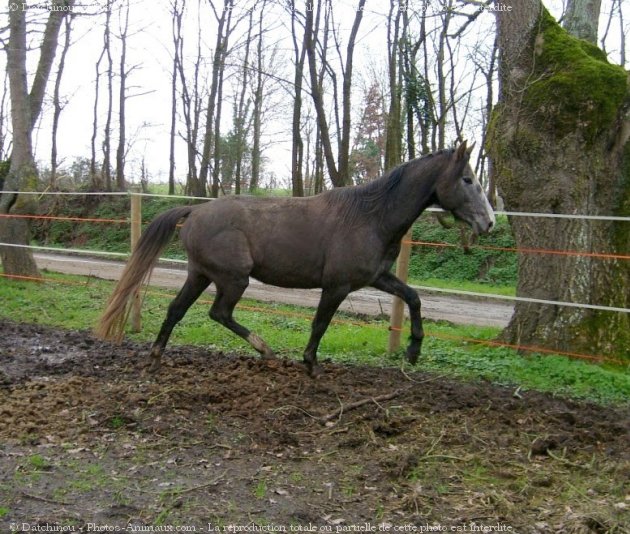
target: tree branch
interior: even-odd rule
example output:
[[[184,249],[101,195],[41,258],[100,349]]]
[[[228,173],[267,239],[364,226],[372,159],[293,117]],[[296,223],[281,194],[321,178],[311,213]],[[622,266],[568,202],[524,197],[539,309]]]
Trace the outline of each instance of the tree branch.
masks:
[[[56,53],[58,37],[62,21],[69,11],[62,10],[51,10],[48,19],[42,42],[39,61],[29,96],[30,108],[30,128],[32,129],[35,125],[41,112],[46,86]],[[76,0],[59,1],[61,0],[53,0],[53,6],[67,6],[71,9]]]

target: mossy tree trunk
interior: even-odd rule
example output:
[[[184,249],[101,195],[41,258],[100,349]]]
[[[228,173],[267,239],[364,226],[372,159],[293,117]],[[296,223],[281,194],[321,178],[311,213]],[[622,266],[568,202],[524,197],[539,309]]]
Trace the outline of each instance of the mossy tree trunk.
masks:
[[[593,45],[571,36],[557,24],[538,0],[513,2],[511,11],[498,12],[501,97],[493,115],[488,134],[488,149],[496,170],[498,188],[509,211],[575,214],[630,216],[630,94],[628,72],[608,63],[603,53]],[[630,306],[630,261],[610,256],[627,256],[630,251],[630,222],[598,220],[512,217],[511,222],[518,247],[559,253],[520,253],[517,295],[540,299],[626,308]],[[630,321],[627,313],[518,302],[512,320],[502,336],[509,342],[525,345],[540,345],[560,350],[630,357]],[[564,251],[578,251],[582,254],[565,254]]]

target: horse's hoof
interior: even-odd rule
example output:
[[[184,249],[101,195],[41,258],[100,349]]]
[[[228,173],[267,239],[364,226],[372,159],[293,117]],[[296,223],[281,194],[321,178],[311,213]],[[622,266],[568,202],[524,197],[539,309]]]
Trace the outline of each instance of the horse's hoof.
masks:
[[[407,352],[406,354],[406,358],[408,362],[412,365],[416,365],[417,362],[420,354],[420,353],[415,351],[413,352]]]
[[[310,378],[314,379],[318,379],[320,377],[324,374],[324,370],[321,366],[317,364],[311,365],[306,364],[306,368],[307,374]]]
[[[273,360],[277,359],[277,357],[273,350],[269,350],[264,352],[261,354],[261,359],[264,360]]]
[[[161,363],[160,359],[152,359],[152,360],[147,370],[149,374],[155,374],[159,371],[161,367]]]

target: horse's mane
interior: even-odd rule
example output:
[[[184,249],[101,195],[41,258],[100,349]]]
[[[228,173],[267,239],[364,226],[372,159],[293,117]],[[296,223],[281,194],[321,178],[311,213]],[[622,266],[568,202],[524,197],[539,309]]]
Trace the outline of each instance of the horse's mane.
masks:
[[[329,202],[342,207],[340,217],[344,223],[351,224],[361,215],[376,215],[380,212],[384,213],[392,209],[394,193],[411,167],[423,166],[434,161],[437,156],[452,154],[453,149],[446,149],[428,154],[401,164],[382,176],[370,182],[361,185],[344,187],[330,191]]]

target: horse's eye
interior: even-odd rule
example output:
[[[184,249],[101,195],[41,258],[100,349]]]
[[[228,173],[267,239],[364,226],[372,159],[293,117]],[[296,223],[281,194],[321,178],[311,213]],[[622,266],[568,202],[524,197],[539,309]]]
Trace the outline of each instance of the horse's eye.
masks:
[[[468,176],[464,176],[463,179],[463,181],[467,184],[472,184],[473,182],[472,178]]]

